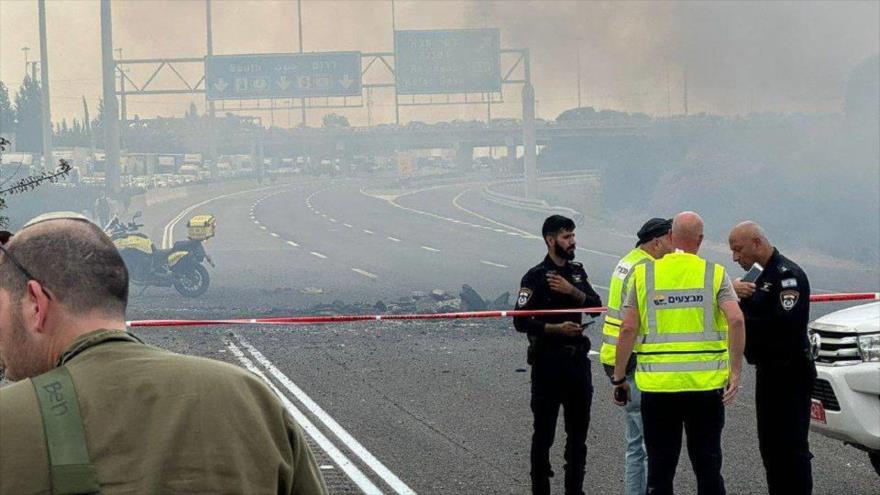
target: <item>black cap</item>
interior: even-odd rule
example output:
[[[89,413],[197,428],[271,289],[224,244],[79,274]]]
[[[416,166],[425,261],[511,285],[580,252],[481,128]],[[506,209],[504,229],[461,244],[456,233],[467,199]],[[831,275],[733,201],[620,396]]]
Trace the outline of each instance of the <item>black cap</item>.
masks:
[[[638,241],[636,245],[637,247],[656,238],[667,234],[672,229],[672,219],[652,218],[643,225],[637,233]]]

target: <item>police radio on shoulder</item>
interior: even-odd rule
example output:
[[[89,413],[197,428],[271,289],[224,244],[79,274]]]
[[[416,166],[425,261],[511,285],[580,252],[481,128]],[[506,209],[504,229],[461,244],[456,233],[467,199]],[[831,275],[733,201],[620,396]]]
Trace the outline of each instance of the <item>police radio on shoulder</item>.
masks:
[[[746,274],[742,277],[741,281],[745,282],[754,283],[759,277],[763,271],[763,267],[759,263],[755,262]]]

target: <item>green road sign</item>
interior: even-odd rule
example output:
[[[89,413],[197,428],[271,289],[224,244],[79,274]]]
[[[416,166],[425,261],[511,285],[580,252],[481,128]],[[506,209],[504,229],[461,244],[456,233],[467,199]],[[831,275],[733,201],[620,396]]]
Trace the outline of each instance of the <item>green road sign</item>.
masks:
[[[205,63],[207,99],[211,100],[230,99],[260,99],[347,96],[358,96],[362,94],[361,52],[327,52],[323,53],[236,55],[207,56]]]
[[[423,94],[480,92],[497,92],[501,90],[500,58],[500,32],[496,29],[464,29],[460,30],[421,30],[395,31],[395,71],[397,92],[404,95]]]

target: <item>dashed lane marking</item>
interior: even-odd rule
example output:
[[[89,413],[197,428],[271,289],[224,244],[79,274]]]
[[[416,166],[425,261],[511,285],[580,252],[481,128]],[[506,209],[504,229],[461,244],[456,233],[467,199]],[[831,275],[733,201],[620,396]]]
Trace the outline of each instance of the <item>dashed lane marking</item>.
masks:
[[[259,225],[259,228],[263,230],[267,230],[267,227],[262,225]]]
[[[324,255],[318,252],[312,251],[309,253],[312,254],[312,255],[322,259],[327,259],[327,256]]]
[[[359,274],[372,279],[376,279],[379,277],[378,276],[370,272],[363,270],[359,268],[352,268],[352,272],[353,271]]]
[[[438,252],[441,250],[428,246],[421,246],[421,250],[422,249],[433,252]]]
[[[401,240],[393,237],[388,236],[387,239],[392,241],[395,242],[401,242]]]
[[[483,264],[500,268],[510,268],[506,265],[505,265],[485,260],[484,260],[479,261]]]
[[[286,241],[287,244],[293,247],[299,247],[299,244],[296,243],[292,241]]]
[[[269,235],[273,237],[277,238],[280,236],[277,233],[271,232]]]
[[[353,226],[351,224],[343,223],[343,226],[347,228],[352,228]]]
[[[366,229],[363,229],[363,231],[365,234],[372,235],[375,233],[371,231]]]

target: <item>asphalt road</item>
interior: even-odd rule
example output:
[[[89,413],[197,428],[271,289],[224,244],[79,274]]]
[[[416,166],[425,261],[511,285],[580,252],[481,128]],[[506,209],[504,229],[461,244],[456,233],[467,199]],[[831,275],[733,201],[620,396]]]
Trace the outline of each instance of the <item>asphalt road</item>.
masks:
[[[175,351],[221,359],[259,371],[276,387],[308,431],[333,493],[527,493],[531,414],[528,407],[529,385],[524,338],[505,320],[427,322],[384,322],[268,328],[255,326],[135,330],[148,341]],[[503,292],[516,293],[521,275],[544,257],[545,249],[537,234],[544,215],[504,208],[484,201],[480,196],[481,178],[473,177],[456,184],[406,191],[391,189],[386,181],[307,179],[269,186],[246,185],[235,190],[205,190],[143,210],[146,229],[158,243],[168,229],[179,239],[185,235],[185,219],[198,212],[218,216],[217,236],[205,245],[215,262],[210,290],[200,299],[182,299],[171,289],[152,288],[133,296],[129,318],[247,317],[296,313],[319,303],[392,301],[415,292],[441,288],[455,295],[467,283],[490,301]],[[588,493],[622,493],[623,412],[610,402],[610,389],[600,365],[593,363],[594,397],[585,488]],[[724,438],[724,472],[729,494],[763,493],[765,489],[754,420],[754,374],[750,367],[744,373],[743,393],[728,410]],[[866,454],[824,437],[811,435],[816,494],[880,494],[880,485]],[[634,237],[587,221],[576,230],[580,248],[577,255],[602,295],[613,265],[632,245]],[[876,266],[866,278],[864,268],[830,268],[804,264],[815,288],[834,291],[877,290]],[[724,239],[708,239],[705,255],[740,273],[723,248]],[[695,482],[684,451],[676,481],[679,493],[695,493]],[[554,491],[562,492],[562,426],[553,449]],[[839,306],[814,306],[814,317]],[[201,202],[176,224],[170,223],[186,209]],[[598,330],[590,333],[598,347]]]

